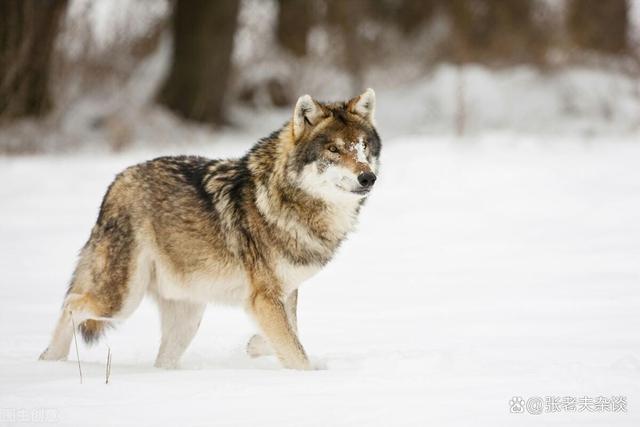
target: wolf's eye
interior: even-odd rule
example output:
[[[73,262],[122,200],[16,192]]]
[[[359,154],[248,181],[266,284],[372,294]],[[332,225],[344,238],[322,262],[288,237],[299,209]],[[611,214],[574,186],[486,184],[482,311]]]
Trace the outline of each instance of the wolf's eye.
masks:
[[[368,143],[365,141],[364,142],[363,140],[362,145],[365,150],[368,146]]]
[[[328,145],[328,150],[333,153],[337,153],[338,152],[338,148],[334,145],[330,145],[329,147]]]

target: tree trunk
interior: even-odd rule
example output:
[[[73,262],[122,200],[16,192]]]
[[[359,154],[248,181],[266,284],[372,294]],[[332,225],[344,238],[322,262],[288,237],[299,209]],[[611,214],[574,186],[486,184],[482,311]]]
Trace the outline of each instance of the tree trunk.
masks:
[[[531,0],[449,0],[443,4],[453,26],[453,48],[456,61],[461,63],[474,61],[485,62],[503,61],[510,62],[543,62],[547,39],[543,31],[538,27],[534,21],[535,2]]]
[[[276,34],[279,44],[295,55],[299,57],[305,56],[307,52],[307,40],[312,22],[312,14],[310,9],[313,5],[309,2],[302,0],[278,0],[278,14],[276,30]]]
[[[340,33],[342,41],[342,53],[344,64],[351,77],[352,92],[357,93],[362,90],[364,78],[364,50],[361,41],[361,37],[358,31],[359,25],[363,22],[368,10],[367,9],[368,4],[366,0],[328,0],[327,7],[327,17],[329,22],[335,25]]]
[[[400,0],[397,4],[397,9],[391,14],[391,18],[396,21],[403,33],[410,34],[414,31],[422,27],[435,13],[439,3],[439,0]],[[383,2],[374,2],[374,6],[380,7]]]
[[[628,47],[629,3],[625,0],[572,0],[569,5],[568,18],[568,29],[572,42],[579,48],[599,51],[612,54],[622,54],[627,52]]]
[[[6,120],[19,117],[43,115],[48,112],[52,104],[49,88],[51,69],[51,59],[56,37],[67,6],[67,0],[1,0],[0,5],[0,118]]]
[[[239,0],[177,0],[172,18],[173,32],[173,56],[169,74],[160,92],[159,101],[186,119],[217,125],[225,124],[224,103],[230,74],[234,35],[236,30],[239,7]]]

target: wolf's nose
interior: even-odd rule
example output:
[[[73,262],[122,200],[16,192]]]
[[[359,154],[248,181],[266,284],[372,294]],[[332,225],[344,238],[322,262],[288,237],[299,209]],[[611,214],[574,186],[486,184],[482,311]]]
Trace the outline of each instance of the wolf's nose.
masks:
[[[370,172],[364,172],[359,175],[358,176],[358,181],[362,187],[367,188],[368,188],[372,187],[376,180],[376,176],[374,173]]]

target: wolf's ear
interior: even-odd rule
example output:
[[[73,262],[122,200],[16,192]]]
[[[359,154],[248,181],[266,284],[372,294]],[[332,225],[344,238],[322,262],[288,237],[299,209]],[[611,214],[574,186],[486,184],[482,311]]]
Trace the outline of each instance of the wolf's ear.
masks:
[[[368,88],[363,94],[350,100],[347,105],[350,112],[358,115],[373,124],[374,122],[375,104],[376,102],[374,89]]]
[[[302,136],[307,126],[314,126],[326,115],[321,105],[312,99],[310,95],[303,95],[298,100],[295,107],[293,118],[293,127],[294,139],[297,140]]]

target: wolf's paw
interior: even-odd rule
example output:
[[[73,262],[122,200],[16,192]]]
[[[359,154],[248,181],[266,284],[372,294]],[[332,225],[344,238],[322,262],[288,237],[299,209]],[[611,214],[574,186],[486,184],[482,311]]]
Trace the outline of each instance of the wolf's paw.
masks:
[[[46,348],[39,356],[39,360],[50,361],[59,361],[66,360],[66,355],[62,354],[57,354],[49,349],[50,348]]]
[[[178,368],[178,361],[176,360],[170,359],[172,360],[162,358],[158,358],[154,363],[154,367],[162,369],[173,370]]]
[[[326,359],[320,359],[312,358],[310,361],[311,370],[327,370],[328,368],[328,364]]]
[[[306,359],[297,360],[281,361],[282,365],[285,369],[297,370],[302,371],[310,371],[315,370],[315,367]]]
[[[264,356],[272,355],[273,352],[269,343],[260,335],[255,334],[251,337],[247,344],[246,350],[248,355],[253,358]]]

